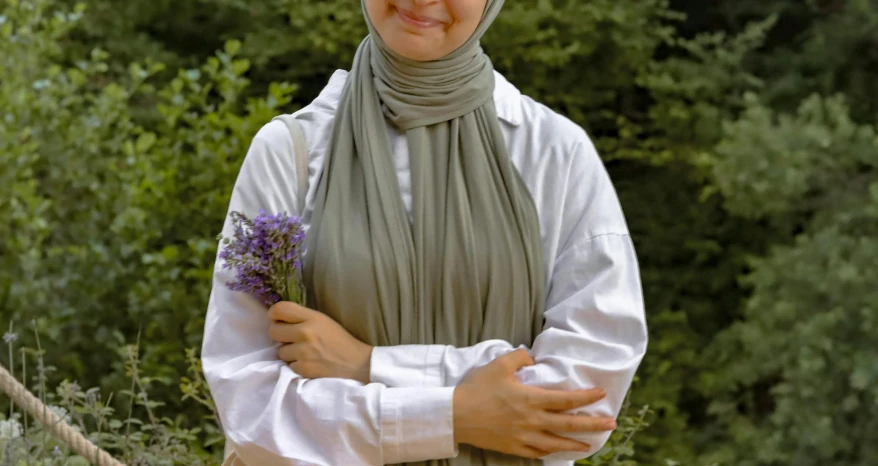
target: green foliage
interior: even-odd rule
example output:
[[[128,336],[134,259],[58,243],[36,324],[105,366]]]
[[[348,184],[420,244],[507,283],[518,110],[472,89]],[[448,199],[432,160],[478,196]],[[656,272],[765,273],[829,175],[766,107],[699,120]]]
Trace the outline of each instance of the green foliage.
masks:
[[[205,436],[214,443],[223,438],[217,426],[215,414],[205,418],[199,427],[191,428],[184,427],[185,420],[158,416],[154,411],[163,403],[151,400],[147,389],[150,379],[139,373],[139,345],[127,345],[122,353],[127,376],[131,381],[131,389],[119,392],[127,403],[124,418],[118,417],[110,403],[114,394],[104,398],[99,387],[83,390],[78,383],[65,379],[52,391],[47,390],[46,379],[51,368],[44,363],[45,351],[38,344],[37,349],[13,347],[18,335],[11,331],[3,335],[11,354],[16,350],[21,353],[21,381],[27,385],[28,361],[37,361],[33,390],[46,407],[95,445],[107,451],[124,464],[132,466],[219,466],[222,456],[205,451],[200,442]],[[38,423],[25,412],[12,404],[8,415],[0,413],[0,462],[5,465],[28,466],[87,466],[92,464],[57,438],[44,426]],[[190,393],[193,397],[209,400],[209,393],[203,384],[190,385]],[[190,360],[189,372],[199,378],[200,368],[196,360]],[[145,415],[146,420],[140,419],[139,414]],[[211,412],[214,406],[208,402]]]
[[[4,226],[13,240],[0,245],[3,263],[2,319],[36,318],[40,328],[60,345],[48,358],[74,376],[95,383],[122,384],[105,370],[114,365],[114,350],[142,327],[144,338],[153,343],[144,349],[144,365],[166,384],[184,365],[183,348],[198,346],[216,246],[216,239],[240,162],[255,131],[288,103],[294,86],[282,84],[271,85],[267,97],[240,102],[240,91],[246,87],[247,60],[236,58],[234,41],[200,67],[182,71],[165,85],[153,86],[148,80],[163,67],[153,63],[129,65],[127,75],[115,79],[108,74],[107,55],[98,49],[72,67],[60,66],[60,41],[80,17],[81,8],[70,14],[55,13],[48,0],[9,3],[2,12],[6,21],[0,51],[6,72],[0,91],[4,117],[0,133],[4,145],[2,166]],[[151,117],[144,122],[134,120],[132,107]]]
[[[850,204],[858,205],[864,201],[870,182],[874,181],[874,169],[878,164],[878,136],[872,126],[858,124],[851,120],[848,107],[840,97],[825,99],[815,95],[803,102],[796,115],[779,115],[759,103],[755,95],[748,98],[748,107],[738,120],[724,124],[725,137],[716,148],[712,165],[717,188],[724,194],[728,208],[736,214],[752,217],[777,216],[783,214],[822,214],[815,221],[823,225],[836,225],[840,211]]]
[[[498,69],[525,94],[561,112],[598,135],[614,131],[618,114],[628,115],[635,110],[639,97],[634,86],[635,80],[649,65],[655,50],[672,35],[672,28],[663,23],[664,18],[673,16],[667,9],[667,0],[629,1],[598,0],[585,2],[553,2],[542,0],[507,2],[504,13],[499,17],[484,39],[484,46]]]
[[[652,405],[658,415],[644,435],[638,436],[639,458],[646,464],[661,464],[667,457],[693,465],[698,451],[708,446],[701,437],[701,429],[711,424],[703,410],[707,401],[693,374],[709,373],[716,369],[703,350],[719,332],[737,318],[745,292],[738,287],[738,277],[747,268],[746,256],[760,253],[777,234],[752,221],[731,216],[718,198],[704,198],[701,194],[712,182],[702,154],[720,141],[722,123],[742,109],[745,93],[760,89],[762,81],[743,66],[746,57],[762,44],[771,19],[749,25],[741,34],[705,33],[689,39],[676,36],[667,42],[667,57],[650,61],[636,79],[636,84],[651,97],[638,112],[618,113],[618,132],[599,140],[600,149],[609,166],[638,249],[651,337],[649,350],[640,371],[642,384],[634,394],[635,403]]]
[[[676,38],[673,42],[676,52],[665,60],[652,62],[647,70],[639,76],[638,84],[649,90],[654,100],[648,111],[653,132],[659,135],[661,143],[673,145],[657,161],[675,161],[682,160],[691,163],[699,151],[714,144],[720,139],[722,122],[743,108],[743,94],[761,89],[764,82],[743,66],[746,57],[763,44],[768,30],[774,21],[770,19],[748,25],[740,34],[732,35],[720,32],[701,34],[692,39]],[[637,145],[636,138],[631,144]]]
[[[805,98],[812,94],[831,95],[841,92],[849,97],[852,117],[857,121],[874,121],[878,105],[878,40],[874,32],[878,26],[878,8],[873,0],[824,1],[812,0],[721,0],[712,8],[704,8],[703,2],[691,0],[676,0],[680,8],[690,14],[690,20],[683,28],[688,35],[707,29],[718,28],[735,31],[741,30],[748,22],[776,15],[779,19],[766,45],[760,52],[749,57],[747,67],[764,78],[766,83],[764,98],[773,107],[786,111],[794,111]]]
[[[648,406],[641,407],[636,413],[632,414],[631,409],[630,399],[626,398],[619,421],[617,429],[603,448],[594,455],[576,463],[582,466],[636,466],[638,462],[634,460],[635,451],[633,438],[648,426],[647,417],[652,414]]]
[[[725,137],[714,153],[714,175],[730,209],[740,215],[782,218],[802,232],[793,242],[775,247],[767,256],[751,259],[752,270],[743,282],[754,291],[743,311],[745,319],[725,330],[712,349],[720,369],[706,381],[707,390],[716,397],[710,406],[711,412],[728,425],[728,434],[737,448],[721,447],[715,457],[740,465],[821,464],[868,465],[878,461],[878,449],[867,433],[878,426],[878,364],[876,360],[878,253],[878,134],[874,127],[854,123],[842,99],[813,97],[803,102],[796,115],[776,114],[752,98],[741,118],[724,126]],[[757,453],[744,456],[741,448]]]

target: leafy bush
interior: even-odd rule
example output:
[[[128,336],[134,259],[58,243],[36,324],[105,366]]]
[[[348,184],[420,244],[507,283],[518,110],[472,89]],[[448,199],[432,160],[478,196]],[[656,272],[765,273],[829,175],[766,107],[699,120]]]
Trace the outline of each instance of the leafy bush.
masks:
[[[142,328],[145,340],[152,342],[143,349],[142,365],[160,381],[167,382],[185,368],[183,348],[198,347],[219,231],[236,174],[253,134],[288,102],[294,86],[274,83],[267,97],[240,102],[239,95],[246,85],[247,60],[235,58],[240,45],[233,41],[199,68],[182,70],[168,83],[155,87],[149,79],[164,67],[158,63],[131,64],[123,76],[111,74],[104,51],[96,50],[70,67],[61,66],[64,39],[83,15],[81,6],[68,13],[55,8],[49,0],[9,1],[2,9],[0,56],[5,72],[0,88],[0,158],[0,210],[4,214],[0,234],[9,240],[0,245],[0,315],[5,321],[35,318],[39,329],[58,344],[46,356],[75,377],[119,389],[125,382],[107,368],[121,366],[113,356],[125,338]]]
[[[116,415],[116,411],[111,405],[114,393],[104,399],[99,388],[83,390],[78,383],[65,379],[52,391],[47,385],[48,374],[57,370],[44,362],[45,351],[39,345],[36,349],[20,348],[21,381],[27,382],[29,370],[37,373],[32,376],[33,390],[44,404],[73,428],[83,434],[95,445],[109,452],[124,464],[131,466],[187,465],[198,466],[216,466],[223,462],[218,452],[211,453],[203,448],[221,442],[223,438],[216,424],[217,419],[206,384],[201,376],[200,361],[191,350],[187,352],[190,376],[182,379],[183,400],[192,399],[202,404],[212,412],[196,427],[188,428],[184,418],[173,419],[159,416],[155,410],[164,404],[149,398],[148,390],[151,380],[140,372],[139,344],[125,346],[123,353],[126,374],[131,380],[130,388],[119,392],[127,407],[122,417]],[[13,404],[7,413],[0,414],[0,462],[5,465],[86,466],[92,464],[54,436],[44,427]],[[11,331],[4,335],[11,356],[15,351],[14,345],[18,335]],[[36,360],[36,369],[29,369],[28,361]],[[16,359],[10,356],[11,367]]]
[[[738,120],[725,124],[723,140],[712,155],[713,174],[730,210],[742,215],[770,219],[780,227],[801,232],[793,240],[773,248],[766,256],[750,259],[752,270],[743,280],[753,291],[744,310],[745,318],[722,332],[709,353],[721,371],[704,378],[706,392],[711,394],[710,410],[727,425],[726,438],[722,437],[712,458],[744,466],[785,464],[808,465],[837,464],[864,466],[878,463],[878,447],[867,434],[878,427],[878,362],[875,358],[878,329],[878,266],[878,128],[854,122],[843,97],[825,98],[815,95],[803,102],[795,114],[778,114],[750,96],[748,107]]]

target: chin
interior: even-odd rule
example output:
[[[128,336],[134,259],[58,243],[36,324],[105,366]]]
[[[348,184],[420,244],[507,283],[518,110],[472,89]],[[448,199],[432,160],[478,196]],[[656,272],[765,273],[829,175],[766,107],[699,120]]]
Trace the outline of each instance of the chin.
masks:
[[[386,42],[386,45],[395,52],[402,56],[411,60],[420,61],[424,62],[438,60],[448,54],[436,47],[429,44],[421,38],[409,38],[391,42]]]
[[[427,53],[419,51],[402,50],[398,50],[394,49],[397,53],[408,59],[421,62],[426,62],[438,60],[442,58],[442,55],[438,55],[434,53]]]

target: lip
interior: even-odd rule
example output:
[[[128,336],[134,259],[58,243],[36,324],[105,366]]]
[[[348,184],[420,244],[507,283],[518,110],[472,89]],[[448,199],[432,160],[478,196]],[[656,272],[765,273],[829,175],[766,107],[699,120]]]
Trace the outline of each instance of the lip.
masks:
[[[418,28],[427,29],[442,26],[443,22],[433,18],[416,15],[410,11],[395,7],[394,8],[399,18],[405,23]]]

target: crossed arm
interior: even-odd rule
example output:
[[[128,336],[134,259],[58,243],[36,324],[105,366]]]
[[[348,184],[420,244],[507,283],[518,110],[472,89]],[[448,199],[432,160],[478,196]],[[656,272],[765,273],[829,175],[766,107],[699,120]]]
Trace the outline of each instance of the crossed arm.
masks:
[[[298,333],[292,327],[308,328],[308,320],[273,309],[271,317],[260,304],[223,286],[232,277],[218,265],[215,270],[202,351],[203,368],[228,439],[243,463],[273,466],[359,464],[378,465],[455,457],[458,443],[515,443],[523,449],[511,453],[561,460],[581,459],[598,450],[608,438],[612,424],[599,424],[616,417],[647,344],[642,299],[633,245],[625,232],[596,232],[586,226],[604,223],[601,219],[588,219],[571,228],[551,270],[545,328],[525,355],[507,342],[493,339],[464,349],[440,345],[415,345],[373,348],[367,359],[368,347],[340,336],[327,341],[323,330]],[[287,159],[251,149],[238,177],[229,208],[251,215],[261,210],[292,212],[297,203],[284,173],[294,173],[294,167],[283,166]],[[334,358],[340,363],[330,372],[307,362]],[[355,348],[357,356],[334,355],[326,348]],[[506,423],[504,419],[520,418],[531,412],[528,425]],[[534,436],[540,425],[557,436],[550,439]],[[504,438],[506,426],[518,430],[514,438]],[[547,415],[573,408],[564,419]],[[322,349],[307,343],[323,339]],[[279,330],[287,319],[289,335]],[[591,202],[600,202],[601,196],[590,195]],[[569,206],[587,211],[589,206]],[[232,226],[227,219],[224,234]],[[605,196],[605,202],[619,202]]]

